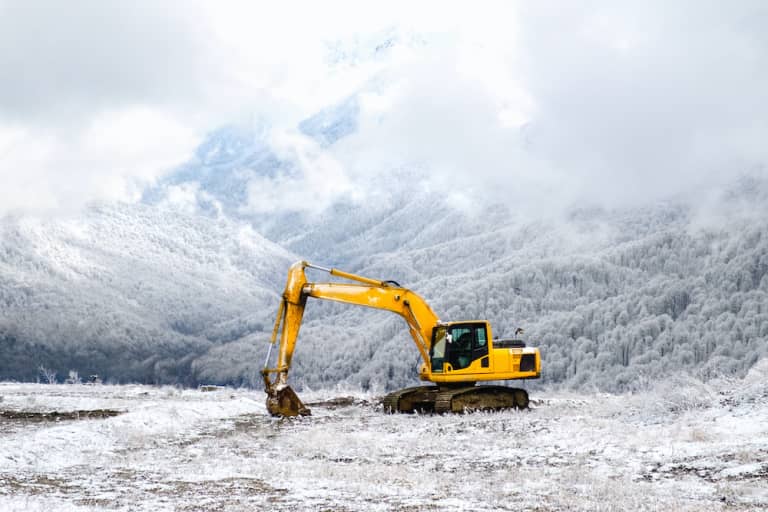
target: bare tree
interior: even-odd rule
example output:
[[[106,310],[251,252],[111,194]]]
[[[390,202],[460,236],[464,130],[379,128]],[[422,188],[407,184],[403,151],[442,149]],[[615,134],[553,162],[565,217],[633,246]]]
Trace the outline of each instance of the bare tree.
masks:
[[[40,381],[44,383],[50,384],[54,384],[57,382],[56,379],[57,374],[55,370],[49,369],[45,367],[42,363],[38,368],[40,376]]]

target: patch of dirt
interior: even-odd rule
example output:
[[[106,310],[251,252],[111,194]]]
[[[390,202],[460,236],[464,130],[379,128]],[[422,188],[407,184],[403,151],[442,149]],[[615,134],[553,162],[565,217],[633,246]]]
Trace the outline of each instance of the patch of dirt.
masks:
[[[259,479],[253,478],[224,478],[226,479],[197,482],[177,481],[163,482],[163,486],[150,490],[153,494],[175,500],[180,498],[189,497],[194,498],[194,504],[176,506],[174,510],[185,511],[192,511],[205,510],[225,512],[234,508],[240,508],[249,503],[252,498],[260,498],[270,502],[276,505],[284,502],[287,498],[288,490],[274,487]]]
[[[309,407],[325,407],[331,409],[349,406],[367,406],[372,404],[368,401],[363,399],[348,396],[346,397],[338,397],[325,400],[306,403],[305,405]]]
[[[69,420],[96,419],[101,419],[116,416],[125,412],[111,409],[97,409],[93,410],[61,411],[49,411],[45,412],[31,411],[0,410],[0,419],[25,421],[28,422],[55,422]]]
[[[6,494],[15,495],[21,493],[32,495],[48,495],[52,493],[69,494],[79,492],[81,488],[62,478],[45,475],[33,475],[28,477],[8,475],[2,475],[0,478],[0,495]]]

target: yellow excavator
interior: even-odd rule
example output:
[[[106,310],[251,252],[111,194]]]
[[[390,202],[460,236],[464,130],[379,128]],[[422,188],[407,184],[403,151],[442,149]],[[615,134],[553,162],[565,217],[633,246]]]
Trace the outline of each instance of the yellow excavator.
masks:
[[[524,343],[515,339],[494,339],[490,323],[484,320],[442,322],[422,297],[392,281],[376,280],[335,269],[322,267],[301,260],[291,266],[273,330],[269,349],[262,374],[267,395],[267,409],[271,415],[284,417],[309,415],[310,411],[288,384],[288,374],[308,297],[388,310],[403,317],[423,360],[419,372],[420,379],[437,385],[411,387],[390,393],[382,401],[386,412],[459,412],[477,410],[497,410],[509,408],[528,408],[528,393],[523,389],[494,385],[474,385],[479,381],[491,381],[538,378],[541,371],[540,353],[537,348],[526,347]],[[320,270],[355,283],[331,282],[327,283],[307,282],[305,268]],[[271,351],[280,334],[276,367],[269,368]]]

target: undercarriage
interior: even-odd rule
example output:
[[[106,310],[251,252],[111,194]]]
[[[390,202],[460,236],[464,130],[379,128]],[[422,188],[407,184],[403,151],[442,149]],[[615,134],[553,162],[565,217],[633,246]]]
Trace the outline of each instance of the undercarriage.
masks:
[[[476,411],[495,411],[515,408],[520,409],[527,409],[529,401],[528,394],[524,389],[501,386],[482,385],[478,386],[465,384],[458,386],[420,386],[402,389],[388,394],[381,400],[385,412],[394,413],[411,413],[415,412],[430,413],[456,413]]]

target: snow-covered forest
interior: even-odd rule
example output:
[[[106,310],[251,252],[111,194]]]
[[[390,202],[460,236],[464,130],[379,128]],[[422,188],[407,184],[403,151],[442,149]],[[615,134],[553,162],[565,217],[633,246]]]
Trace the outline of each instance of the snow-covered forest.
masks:
[[[576,208],[533,220],[516,214],[514,204],[490,203],[468,210],[431,191],[417,168],[377,176],[375,202],[344,196],[319,212],[266,213],[243,210],[232,192],[246,168],[255,173],[282,167],[277,157],[267,155],[255,134],[227,128],[217,132],[201,147],[198,157],[148,192],[142,204],[95,205],[79,216],[64,220],[9,217],[3,220],[0,253],[0,376],[6,379],[37,380],[42,366],[64,379],[71,370],[117,382],[255,385],[289,263],[302,259],[400,283],[422,294],[444,320],[488,318],[498,336],[508,336],[522,326],[528,344],[541,347],[544,370],[540,385],[619,391],[641,388],[658,379],[684,372],[703,378],[743,375],[768,349],[768,182],[743,175],[703,206],[672,198],[645,206],[620,209]],[[300,338],[292,377],[300,389],[347,385],[384,390],[414,383],[419,357],[399,317],[354,307],[311,302]],[[310,279],[326,280],[326,275],[310,273]]]
[[[705,379],[719,375],[741,375],[766,354],[768,250],[766,224],[760,217],[737,218],[715,225],[696,227],[689,211],[668,204],[627,212],[576,212],[569,220],[547,225],[497,225],[485,231],[476,223],[452,240],[368,258],[362,266],[366,273],[408,283],[427,296],[443,319],[489,318],[500,336],[510,335],[518,325],[525,329],[528,343],[541,346],[546,368],[542,382],[615,391],[636,388],[672,374],[690,372]],[[324,386],[349,374],[349,363],[358,375],[353,382],[383,386],[395,375],[407,380],[417,362],[399,320],[389,320],[383,315],[369,315],[380,322],[363,334],[363,343],[355,341],[362,312],[333,309],[343,319],[333,323],[337,331],[328,336],[328,325],[322,317],[304,331],[310,355],[296,360],[310,386]],[[351,341],[338,348],[339,342],[323,349],[326,339]],[[387,368],[387,377],[382,378],[381,368]]]

